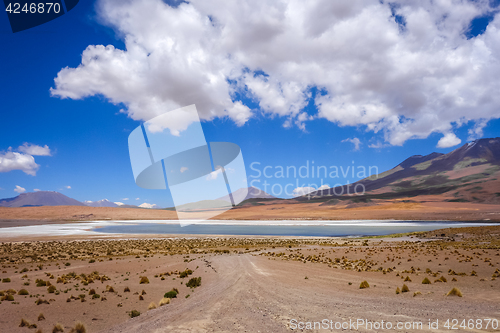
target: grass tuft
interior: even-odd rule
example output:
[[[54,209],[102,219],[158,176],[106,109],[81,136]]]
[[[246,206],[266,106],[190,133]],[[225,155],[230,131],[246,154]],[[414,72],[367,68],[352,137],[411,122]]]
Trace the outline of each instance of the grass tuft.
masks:
[[[19,327],[29,327],[30,325],[30,323],[26,320],[23,318],[22,317]]]
[[[52,333],[64,332],[64,328],[62,324],[58,323],[56,323],[53,328],[52,331]]]
[[[165,297],[161,299],[159,303],[159,305],[160,307],[167,304],[170,304],[170,298],[167,298]]]
[[[29,292],[25,289],[21,289],[20,291],[19,289],[18,295],[29,295]]]
[[[129,314],[130,317],[132,318],[140,316],[141,313],[140,312],[136,310],[132,310]]]
[[[451,289],[447,294],[447,296],[456,296],[461,297],[463,296],[461,292],[458,288],[455,287]]]
[[[156,309],[157,307],[156,303],[155,302],[151,302],[148,307],[148,310]]]
[[[201,285],[201,277],[196,277],[198,278],[191,278],[186,285],[187,287],[191,288],[195,288]]]
[[[78,321],[77,323],[76,321],[75,327],[71,329],[70,333],[86,333],[87,331],[85,326],[83,322]]]
[[[426,277],[425,277],[422,282],[422,284],[431,284],[431,281]]]
[[[140,284],[149,284],[149,280],[146,276],[142,276],[144,277],[141,277],[140,282]]]
[[[366,280],[362,282],[361,283],[359,288],[362,289],[368,288],[370,287],[367,281]]]
[[[402,293],[409,292],[409,289],[407,285],[405,284],[403,284],[403,286],[401,290]]]

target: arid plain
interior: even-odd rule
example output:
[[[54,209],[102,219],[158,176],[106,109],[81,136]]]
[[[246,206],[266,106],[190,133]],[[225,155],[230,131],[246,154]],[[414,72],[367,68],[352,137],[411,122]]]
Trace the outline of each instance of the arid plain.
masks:
[[[117,239],[67,240],[28,242],[5,242],[0,245],[1,279],[0,332],[56,332],[58,327],[69,333],[79,320],[89,332],[292,332],[293,322],[317,322],[325,319],[341,322],[360,319],[376,322],[423,322],[424,332],[429,320],[439,320],[439,331],[450,331],[443,326],[447,319],[491,319],[500,320],[500,227],[449,229],[390,238],[299,238],[277,237],[170,237]],[[392,331],[423,331],[417,328]],[[367,281],[368,287],[360,288],[363,281]],[[359,331],[376,331],[359,327]]]

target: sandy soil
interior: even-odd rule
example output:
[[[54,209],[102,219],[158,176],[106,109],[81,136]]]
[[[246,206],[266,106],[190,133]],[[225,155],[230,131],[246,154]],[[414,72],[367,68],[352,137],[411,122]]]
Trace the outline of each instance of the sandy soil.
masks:
[[[58,321],[68,332],[77,320],[82,321],[89,332],[291,332],[290,320],[295,319],[302,322],[327,320],[340,321],[366,319],[370,321],[423,322],[425,329],[429,319],[440,321],[440,331],[450,331],[442,326],[448,318],[468,319],[491,318],[500,319],[500,227],[438,230],[400,239],[381,238],[360,239],[211,237],[120,240],[60,241],[0,243],[1,280],[9,278],[10,282],[0,283],[4,296],[10,288],[15,290],[14,301],[3,300],[0,305],[0,332],[21,332],[36,331],[18,327],[22,317],[45,332],[50,332]],[[176,287],[180,292],[169,304],[147,311],[151,302],[158,304],[164,293]],[[48,281],[56,287],[56,293],[49,293],[46,286],[36,287],[36,279]],[[193,277],[201,277],[201,286],[189,289],[185,284]],[[445,296],[453,287],[459,288],[464,297]],[[177,274],[187,268],[194,272],[183,279]],[[409,292],[396,294],[396,288],[402,288],[404,283],[409,287]],[[141,316],[131,319],[128,312],[138,310]],[[366,279],[370,288],[360,289],[360,283]],[[149,278],[149,284],[140,284],[141,275]],[[34,301],[40,298],[51,303],[36,305]],[[20,288],[25,288],[30,295],[18,295]],[[92,299],[91,288],[101,297]],[[428,278],[432,284],[422,284],[423,278]],[[46,320],[36,320],[41,312]],[[81,294],[85,294],[85,303],[79,300]],[[115,291],[106,291],[106,286],[112,286]],[[435,282],[443,276],[446,282]],[[358,331],[370,331],[361,326]],[[391,331],[419,331],[411,329]],[[143,300],[138,300],[144,289]],[[131,292],[123,291],[128,286]]]
[[[341,205],[321,205],[321,203],[284,203],[279,201],[273,204],[235,208],[213,218],[215,219],[230,220],[279,220],[288,219],[305,220],[310,219],[331,220],[374,219],[385,220],[431,220],[474,221],[500,221],[500,205],[459,202],[442,202],[442,198],[435,196],[420,196],[419,201],[415,201],[411,198],[391,201],[374,200],[375,206],[347,208]],[[100,208],[73,206],[59,206],[57,207],[30,207],[12,208],[0,207],[0,227],[13,226],[19,223],[26,225],[33,223],[56,223],[64,221],[119,220],[149,220],[176,219],[176,213],[168,210],[120,208]],[[197,218],[197,214],[192,212],[192,218]]]

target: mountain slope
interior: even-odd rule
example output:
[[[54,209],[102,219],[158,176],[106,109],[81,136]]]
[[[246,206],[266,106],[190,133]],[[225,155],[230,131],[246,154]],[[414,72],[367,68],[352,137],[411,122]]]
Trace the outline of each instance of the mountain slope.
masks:
[[[446,195],[449,201],[472,201],[496,203],[500,203],[500,138],[493,139],[480,139],[467,144],[447,154],[433,153],[425,156],[417,155],[410,157],[392,169],[359,181],[349,186],[349,193],[352,193],[354,188],[365,189],[365,195],[374,198],[385,198],[412,197],[420,195]],[[311,193],[310,197],[306,196],[297,199],[301,201],[311,198],[322,199],[345,196],[348,189],[347,185]]]
[[[241,202],[245,200],[258,198],[263,199],[274,199],[275,197],[257,188],[253,187],[250,187],[246,188],[241,188],[236,191],[232,192],[233,198],[235,202]],[[229,194],[218,199],[216,200],[222,200],[227,202],[231,202],[230,199]]]
[[[74,199],[68,197],[60,193],[53,191],[40,191],[34,192],[23,193],[16,197],[4,199],[0,199],[0,207],[16,207],[39,206],[84,206],[84,204]]]

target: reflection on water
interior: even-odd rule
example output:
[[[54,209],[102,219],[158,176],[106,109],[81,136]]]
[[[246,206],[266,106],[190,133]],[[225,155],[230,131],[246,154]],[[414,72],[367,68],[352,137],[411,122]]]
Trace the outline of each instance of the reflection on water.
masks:
[[[445,228],[490,225],[499,225],[488,223],[440,222],[424,222],[406,221],[370,223],[368,220],[362,223],[346,223],[319,225],[251,225],[221,224],[193,224],[182,227],[178,224],[168,224],[150,223],[109,225],[93,230],[97,232],[110,233],[135,234],[180,234],[184,235],[188,234],[211,235],[251,235],[274,236],[312,236],[323,237],[346,236],[370,236],[419,231],[428,231]]]

